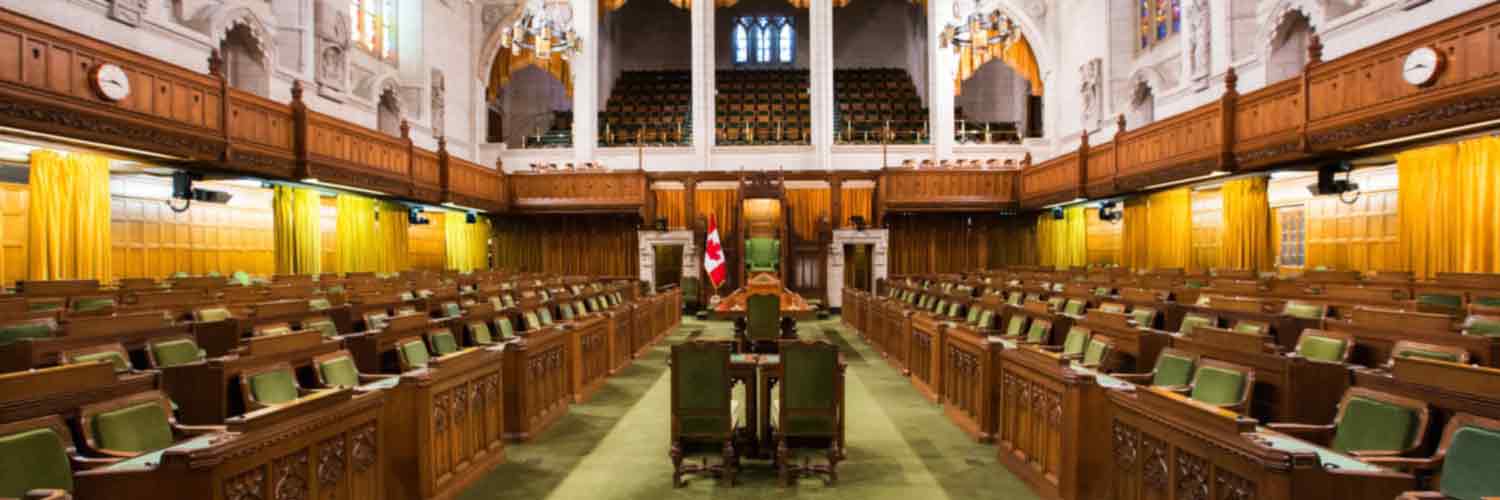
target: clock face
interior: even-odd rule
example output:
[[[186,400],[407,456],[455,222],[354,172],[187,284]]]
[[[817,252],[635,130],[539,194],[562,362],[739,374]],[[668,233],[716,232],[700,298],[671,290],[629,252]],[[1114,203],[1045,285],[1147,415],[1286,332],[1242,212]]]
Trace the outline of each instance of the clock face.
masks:
[[[130,81],[127,75],[119,66],[105,63],[98,66],[94,71],[93,83],[96,91],[102,99],[117,103],[130,95]]]
[[[1421,86],[1430,84],[1436,79],[1442,62],[1440,54],[1435,50],[1429,47],[1423,47],[1410,52],[1403,63],[1402,73],[1404,80],[1411,85]]]

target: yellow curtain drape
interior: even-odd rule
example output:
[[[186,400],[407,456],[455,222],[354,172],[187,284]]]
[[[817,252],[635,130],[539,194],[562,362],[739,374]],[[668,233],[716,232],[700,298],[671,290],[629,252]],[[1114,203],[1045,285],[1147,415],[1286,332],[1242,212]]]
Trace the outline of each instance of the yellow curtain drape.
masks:
[[[699,189],[694,192],[695,216],[704,217],[705,225],[710,213],[715,214],[719,233],[727,241],[728,235],[735,232],[737,225],[737,220],[740,209],[737,205],[737,191],[733,189],[717,189],[709,190]]]
[[[492,65],[487,90],[487,99],[492,100],[498,97],[509,82],[513,73],[529,66],[536,66],[545,71],[562,83],[570,97],[573,91],[569,62],[561,57],[561,52],[553,53],[548,59],[537,59],[534,52],[526,49],[514,54],[509,50],[502,47],[498,52]]]
[[[1242,269],[1257,272],[1274,270],[1274,244],[1268,194],[1268,177],[1254,177],[1227,181],[1221,190],[1223,208],[1222,213],[1223,220],[1219,256],[1219,266],[1229,269]]]
[[[1396,154],[1398,171],[1399,259],[1420,279],[1431,278],[1442,272],[1500,273],[1500,188],[1500,138],[1485,137],[1452,144],[1437,145]]]
[[[277,274],[316,274],[322,272],[321,198],[316,190],[286,186],[276,186],[273,191],[273,228],[275,265]]]
[[[689,223],[687,219],[685,203],[686,198],[684,190],[653,190],[655,198],[655,217],[667,219],[667,226],[672,229],[689,228]]]
[[[1007,43],[989,46],[986,50],[975,50],[971,47],[962,47],[959,52],[959,64],[954,87],[955,95],[961,95],[962,83],[973,76],[985,64],[994,59],[999,59],[1028,81],[1031,87],[1031,96],[1041,96],[1045,93],[1039,69],[1033,50],[1024,36],[1017,36]]]
[[[1150,267],[1149,252],[1151,243],[1149,229],[1149,208],[1148,197],[1142,196],[1127,199],[1124,204],[1122,223],[1123,223],[1121,242],[1121,265],[1131,269],[1146,269]]]
[[[108,281],[113,277],[109,161],[105,157],[83,153],[62,153],[46,150],[35,150],[30,155],[28,242],[28,280],[90,279]]]
[[[445,217],[445,257],[446,269],[466,272],[489,268],[487,255],[488,243],[491,227],[488,217],[478,215],[476,223],[471,224],[466,221],[467,214],[460,212],[446,212]]]
[[[338,272],[344,273],[355,272],[374,272],[379,270],[381,258],[380,254],[383,250],[376,227],[375,210],[376,200],[356,195],[340,194],[337,198],[336,234],[338,243]]]
[[[854,216],[859,216],[863,217],[867,225],[872,227],[877,225],[872,216],[872,205],[874,188],[841,188],[841,221],[838,221],[838,227],[850,227],[854,225],[848,221]]]
[[[1191,189],[1180,188],[1126,200],[1124,213],[1122,243],[1122,261],[1125,266],[1139,270],[1165,268],[1188,268],[1191,262],[1192,246],[1192,204]]]
[[[396,273],[409,269],[410,265],[409,256],[409,232],[408,211],[406,206],[398,203],[380,201],[376,204],[379,214],[378,226],[380,249],[378,253],[378,265],[376,271],[386,273]]]
[[[814,189],[787,189],[786,195],[791,213],[791,222],[793,231],[799,239],[806,241],[816,240],[819,220],[829,217],[831,210],[831,189],[825,188]]]
[[[1049,212],[1038,214],[1036,230],[1039,259],[1041,265],[1064,269],[1075,266],[1083,266],[1087,263],[1086,240],[1086,225],[1085,208],[1082,204],[1064,209],[1064,219],[1057,219]]]

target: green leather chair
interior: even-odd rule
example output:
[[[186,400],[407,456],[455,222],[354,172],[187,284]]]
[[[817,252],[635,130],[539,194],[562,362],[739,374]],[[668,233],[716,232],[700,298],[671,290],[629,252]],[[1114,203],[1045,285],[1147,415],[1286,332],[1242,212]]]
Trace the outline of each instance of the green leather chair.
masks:
[[[730,375],[731,345],[721,342],[692,341],[674,345],[671,349],[671,439],[669,455],[674,469],[672,481],[674,488],[684,486],[683,476],[687,474],[710,474],[719,476],[732,486],[738,466],[738,456],[734,449],[734,431],[738,424],[739,406],[734,397]],[[715,465],[687,463],[687,458],[713,453],[721,457],[721,462]]]
[[[552,326],[554,322],[550,306],[544,306],[538,310],[538,316],[540,323],[543,327]]]
[[[400,367],[403,372],[417,369],[426,368],[430,360],[431,356],[426,345],[421,338],[415,337],[408,337],[397,341],[397,351]]]
[[[23,339],[29,339],[50,338],[56,336],[60,328],[56,318],[38,318],[32,319],[6,321],[0,324],[0,345]]]
[[[1323,320],[1327,316],[1328,308],[1325,304],[1320,304],[1294,300],[1289,300],[1284,307],[1283,314],[1294,318],[1312,320]]]
[[[444,316],[449,318],[461,316],[463,312],[461,306],[456,302],[446,302],[442,304],[442,309]]]
[[[778,474],[783,486],[788,486],[799,476],[809,474],[826,474],[830,484],[837,484],[837,464],[843,457],[843,417],[841,412],[843,392],[843,368],[840,364],[837,347],[826,342],[794,342],[783,342],[781,349],[783,377],[779,385],[779,396],[772,401],[774,435],[777,442],[777,456]],[[809,450],[825,450],[826,464],[811,465],[805,457],[802,465],[797,465],[792,454]]]
[[[308,303],[309,305],[309,309],[313,311],[320,311],[330,309],[332,306],[330,301],[326,298],[320,298],[309,299]]]
[[[1193,328],[1199,326],[1215,327],[1219,324],[1217,318],[1213,316],[1193,312],[1189,312],[1183,318],[1177,333],[1186,334],[1190,334]]]
[[[1352,387],[1346,391],[1340,403],[1333,424],[1268,423],[1271,429],[1357,457],[1374,456],[1403,456],[1421,447],[1431,412],[1426,402],[1376,391],[1362,387]]]
[[[1464,348],[1445,345],[1430,344],[1404,340],[1396,342],[1391,352],[1391,356],[1387,366],[1392,366],[1396,358],[1414,358],[1437,361],[1466,364],[1470,362],[1470,353]]]
[[[395,377],[394,375],[368,375],[360,373],[350,354],[346,351],[341,350],[319,356],[313,359],[313,364],[319,385],[325,388],[351,388],[388,378]]]
[[[1195,373],[1188,389],[1189,396],[1199,402],[1242,413],[1247,411],[1254,384],[1254,372],[1251,368],[1215,360],[1200,359]]]
[[[159,369],[203,361],[206,357],[206,352],[198,346],[193,336],[189,335],[152,339],[147,342],[146,352],[152,367]]]
[[[172,405],[165,395],[155,390],[86,406],[80,410],[79,421],[84,441],[85,455],[117,459],[132,457],[144,453],[164,449],[181,440],[196,434],[221,431],[220,427],[213,426],[191,427],[178,425],[172,414]]]
[[[1036,344],[1046,344],[1050,339],[1052,324],[1051,320],[1038,319],[1034,319],[1027,330],[1025,342]]]
[[[1157,322],[1158,312],[1155,308],[1136,306],[1129,313],[1130,319],[1135,322],[1136,326],[1142,328],[1155,328]]]
[[[128,354],[120,343],[115,343],[92,346],[64,352],[61,357],[62,364],[81,364],[102,361],[110,363],[114,369],[115,373],[127,373],[133,370]]]
[[[1115,377],[1135,383],[1170,388],[1176,390],[1191,384],[1199,356],[1194,353],[1165,347],[1160,353],[1155,364],[1150,372],[1134,374],[1116,374]]]
[[[1029,317],[1022,314],[1013,314],[1006,323],[1005,331],[1003,336],[1009,338],[1019,338],[1025,329]]]
[[[1306,329],[1300,336],[1294,352],[1298,356],[1314,361],[1334,363],[1346,363],[1354,345],[1354,339],[1345,333],[1311,329]]]
[[[1269,333],[1269,325],[1263,322],[1244,320],[1238,320],[1234,324],[1231,330],[1240,333],[1261,335],[1265,335]]]
[[[491,296],[488,300],[492,307],[496,310],[501,310],[506,307],[499,296]]]
[[[34,490],[55,490],[58,494],[73,490],[74,482],[70,457],[74,453],[73,439],[66,423],[58,416],[46,416],[5,425],[5,432],[0,434],[0,498],[25,498],[28,492]]]
[[[576,319],[574,308],[571,303],[561,303],[559,307],[560,316],[562,321],[572,321]]]
[[[683,306],[685,312],[693,312],[697,310],[700,304],[700,279],[695,276],[688,276],[681,279],[680,286],[682,293]]]
[[[466,326],[470,338],[474,345],[481,346],[486,346],[495,344],[490,327],[485,321],[469,321]]]
[[[117,306],[115,297],[111,296],[93,296],[89,297],[75,297],[69,300],[71,304],[70,308],[73,313],[80,313],[101,312],[113,309]]]
[[[304,319],[301,324],[303,330],[309,330],[318,331],[322,337],[327,338],[337,337],[339,334],[337,327],[333,320],[327,317],[318,316]]]
[[[539,330],[545,326],[541,324],[540,319],[539,311],[533,310],[524,313],[523,318],[523,324],[527,332]]]
[[[285,404],[294,401],[306,393],[297,382],[295,374],[290,366],[284,362],[245,372],[242,376],[242,389],[247,409],[254,410]]]
[[[215,307],[211,307],[196,309],[193,314],[196,322],[216,322],[229,320],[234,318],[233,313],[227,308],[220,305]]]
[[[364,314],[365,330],[369,331],[378,330],[382,330],[388,326],[390,321],[390,315],[385,312],[368,312]]]
[[[1115,347],[1113,342],[1101,336],[1091,336],[1085,347],[1080,364],[1085,367],[1097,369],[1103,371],[1109,371]]]
[[[511,318],[507,316],[498,316],[494,319],[495,331],[498,334],[501,341],[510,341],[516,337],[516,331],[513,325]]]
[[[1068,332],[1061,347],[1060,352],[1063,357],[1073,359],[1081,359],[1091,337],[1091,330],[1087,328],[1078,326],[1072,326]]]
[[[747,267],[750,272],[779,272],[781,243],[778,239],[763,238],[751,238],[746,241],[746,252],[745,259]]]
[[[1087,303],[1079,299],[1068,299],[1063,307],[1063,313],[1070,316],[1079,316],[1083,314]]]
[[[1467,335],[1474,335],[1488,337],[1500,337],[1500,317],[1474,314],[1466,318],[1463,325],[1463,333]]]
[[[1417,311],[1423,312],[1439,313],[1457,315],[1463,311],[1464,303],[1464,298],[1460,293],[1438,292],[1422,292],[1417,294],[1414,300]]]
[[[456,337],[449,328],[440,328],[429,331],[426,335],[426,339],[430,347],[430,352],[438,356],[442,356],[454,353],[461,349]]]
[[[247,273],[243,271],[235,271],[230,278],[232,282],[240,286],[251,286],[252,282],[251,276]]]
[[[1126,307],[1124,304],[1112,302],[1105,302],[1100,305],[1099,310],[1105,312],[1119,314],[1126,314]]]
[[[762,350],[774,350],[774,344],[781,334],[783,325],[780,306],[780,294],[757,294],[747,297],[746,313],[741,337],[744,350],[748,352],[758,347]]]
[[[1391,465],[1423,471],[1437,472],[1438,478],[1435,491],[1406,492],[1397,500],[1478,500],[1495,497],[1500,490],[1500,475],[1495,457],[1500,456],[1500,421],[1468,414],[1458,414],[1448,421],[1436,455],[1425,459],[1373,457],[1366,460],[1379,465]]]

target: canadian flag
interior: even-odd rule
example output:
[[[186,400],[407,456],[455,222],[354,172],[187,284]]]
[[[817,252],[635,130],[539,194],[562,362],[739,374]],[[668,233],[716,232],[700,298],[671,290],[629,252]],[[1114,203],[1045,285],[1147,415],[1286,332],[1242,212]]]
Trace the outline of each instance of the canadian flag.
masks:
[[[725,261],[717,228],[715,215],[711,213],[708,226],[708,232],[705,243],[704,266],[712,285],[716,288],[722,285],[726,278]]]

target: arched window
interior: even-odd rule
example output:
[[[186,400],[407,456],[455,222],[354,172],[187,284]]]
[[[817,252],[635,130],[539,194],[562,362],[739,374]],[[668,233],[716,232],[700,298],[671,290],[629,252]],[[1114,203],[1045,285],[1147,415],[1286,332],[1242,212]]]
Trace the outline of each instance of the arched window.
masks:
[[[349,0],[350,6],[351,38],[356,45],[383,59],[392,59],[396,56],[395,45],[396,0]]]
[[[771,62],[771,32],[769,22],[769,18],[763,16],[758,19],[758,26],[756,29],[756,62],[761,63],[767,63]]]
[[[779,31],[779,38],[778,42],[779,52],[779,62],[784,63],[791,63],[793,59],[794,47],[794,42],[793,29],[790,23],[785,18],[781,18],[781,27]]]
[[[734,26],[733,35],[733,45],[735,53],[734,62],[738,64],[749,62],[749,47],[748,30],[743,19]]]
[[[1140,42],[1139,49],[1147,49],[1179,32],[1181,28],[1181,0],[1139,0]]]

